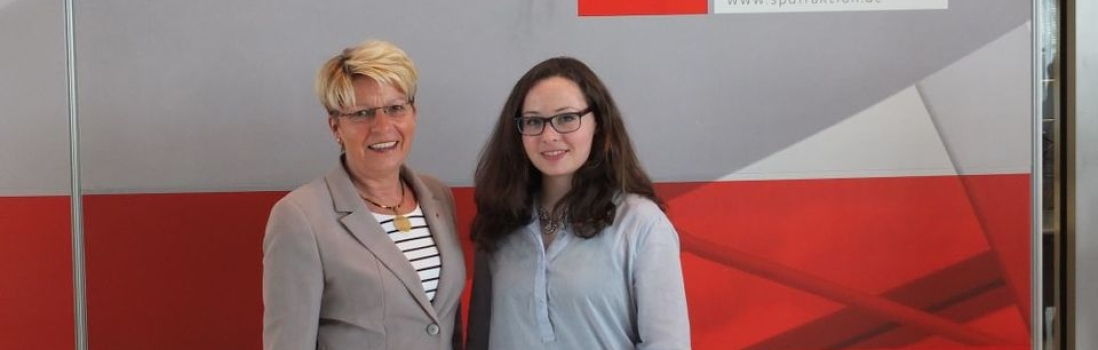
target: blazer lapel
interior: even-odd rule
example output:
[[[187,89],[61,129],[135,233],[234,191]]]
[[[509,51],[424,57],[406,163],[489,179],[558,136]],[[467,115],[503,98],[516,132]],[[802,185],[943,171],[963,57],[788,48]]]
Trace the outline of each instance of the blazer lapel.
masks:
[[[417,302],[430,316],[437,323],[438,317],[433,307],[426,298],[420,278],[406,258],[389,237],[360,198],[346,170],[341,164],[325,176],[336,212],[348,213],[339,219],[348,231],[390,271],[397,277]]]
[[[456,234],[452,215],[444,213],[448,210],[453,210],[442,200],[446,194],[434,193],[416,176],[410,171],[406,171],[405,176],[413,186],[418,196],[419,203],[439,251],[442,268],[435,298],[436,301],[459,300],[453,297],[454,293],[463,293],[461,289],[455,287],[463,284],[464,272],[465,267],[460,245],[456,238]],[[445,309],[450,305],[439,305],[438,309]]]

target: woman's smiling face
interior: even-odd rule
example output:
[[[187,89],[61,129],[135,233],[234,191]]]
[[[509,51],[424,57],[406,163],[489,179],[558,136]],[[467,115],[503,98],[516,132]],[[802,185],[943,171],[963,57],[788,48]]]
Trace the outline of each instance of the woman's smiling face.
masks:
[[[590,155],[593,139],[597,126],[592,112],[587,112],[580,116],[580,129],[560,134],[547,119],[542,133],[534,136],[522,135],[522,142],[527,156],[535,167],[542,173],[545,178],[570,182],[574,173],[584,165]],[[537,117],[548,118],[564,113],[585,111],[588,107],[585,97],[577,84],[571,80],[561,77],[551,77],[539,81],[527,94],[523,102],[522,117]]]

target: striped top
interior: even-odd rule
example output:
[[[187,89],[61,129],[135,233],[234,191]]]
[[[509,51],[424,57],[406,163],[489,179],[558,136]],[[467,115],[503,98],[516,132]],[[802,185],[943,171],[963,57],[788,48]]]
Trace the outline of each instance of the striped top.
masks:
[[[383,228],[412,265],[419,277],[428,300],[433,302],[437,287],[441,269],[441,262],[438,249],[429,229],[421,208],[417,205],[414,211],[406,215],[413,228],[408,232],[400,232],[393,223],[395,215],[372,213]]]

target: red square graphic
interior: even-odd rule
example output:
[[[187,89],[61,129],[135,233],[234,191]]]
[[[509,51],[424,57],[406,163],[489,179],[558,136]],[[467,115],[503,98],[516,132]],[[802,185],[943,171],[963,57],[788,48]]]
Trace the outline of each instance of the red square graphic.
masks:
[[[709,1],[705,0],[578,0],[579,16],[617,16],[640,15],[674,15],[707,14]]]

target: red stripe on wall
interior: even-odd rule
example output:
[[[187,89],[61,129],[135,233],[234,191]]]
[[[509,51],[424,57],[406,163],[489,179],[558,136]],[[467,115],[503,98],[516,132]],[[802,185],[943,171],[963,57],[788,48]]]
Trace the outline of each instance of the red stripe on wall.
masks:
[[[972,203],[974,212],[989,243],[997,255],[1001,270],[1005,273],[1006,280],[1018,302],[1016,306],[1026,325],[1030,325],[1030,259],[1031,243],[1030,239],[1031,211],[1029,205],[1030,201],[1029,184],[1030,180],[1028,176],[988,176],[968,176],[962,177],[963,184]]]
[[[995,274],[1029,280],[1029,215],[1010,216],[1006,213],[1026,212],[1030,206],[1028,174],[782,181],[758,181],[664,184],[659,189],[670,196],[670,215],[685,243],[692,237],[718,243],[733,256],[754,256],[776,266],[768,270],[736,258],[728,261],[685,252],[684,264],[695,344],[700,349],[747,348],[792,331],[813,321],[850,307],[851,295],[861,295],[859,310],[893,322],[903,319],[887,310],[865,307],[876,303],[869,300],[990,250],[1001,261]],[[994,343],[1029,344],[1026,316],[1019,312],[1028,302],[1028,289],[1016,292],[1004,314],[974,316],[954,327],[936,328],[991,335]],[[932,348],[960,349],[979,348],[980,341],[968,339],[931,333],[923,336],[946,339]],[[907,305],[915,310],[954,323],[927,305]],[[894,348],[923,348],[920,341],[910,345],[888,344]],[[991,237],[1002,237],[1010,243],[993,244]],[[787,269],[808,277],[788,278]],[[852,339],[838,339],[837,343],[857,343]],[[926,329],[927,324],[901,324]],[[835,294],[838,289],[854,293]],[[993,197],[980,194],[988,192],[997,194]]]
[[[50,196],[46,197],[0,197],[0,349],[23,349],[66,350],[73,349],[75,345],[71,241],[70,196]]]
[[[285,192],[247,192],[243,193],[217,193],[98,195],[85,196],[85,217],[89,348],[102,350],[175,349],[259,349],[261,345],[262,313],[261,276],[262,238],[269,210]]]
[[[994,255],[989,252],[985,252],[886,292],[879,297],[950,320],[965,323],[1014,303],[1014,297],[1005,286]],[[785,349],[813,349],[878,348],[906,346],[926,338],[928,333],[915,327],[904,326],[879,315],[854,307],[847,307],[843,310],[818,319],[756,344],[746,350]]]
[[[617,16],[640,15],[675,15],[708,14],[708,0],[578,0],[578,11],[580,16]]]
[[[837,348],[966,349],[1023,349],[1029,346],[1023,305],[1028,305],[1028,289],[1016,289],[1015,281],[1029,281],[1029,175],[1000,175],[658,184],[657,188],[670,205],[669,214],[685,242],[683,257],[695,349],[765,348],[771,341],[807,349],[819,344],[820,321],[832,319],[826,344],[847,344]],[[269,207],[286,192],[95,195],[85,197],[90,346],[94,349],[256,349],[261,343],[261,241]],[[18,295],[16,317],[2,316],[0,348],[22,348],[31,339],[38,349],[45,338],[71,348],[72,337],[56,337],[56,333],[71,334],[71,302],[67,220],[67,198],[38,203],[38,198],[0,201],[3,244],[0,249],[4,275],[4,295]],[[828,289],[850,290],[857,298],[889,300],[912,313],[957,323],[944,328],[898,322],[886,311],[840,302]],[[782,279],[766,268],[752,268],[719,256],[721,249],[749,254],[779,269],[787,269],[818,282],[815,288],[803,278]],[[456,188],[458,219],[467,252],[471,252],[467,230],[474,212],[471,188]],[[52,293],[60,314],[38,324],[24,322],[44,308],[29,302]],[[995,346],[969,345],[934,331],[943,329],[989,335]],[[702,255],[685,244],[695,237],[719,247],[717,256]],[[44,252],[64,260],[46,270],[41,266]],[[39,243],[11,229],[53,237]],[[980,268],[967,268],[975,258]],[[15,249],[9,241],[29,247]]]
[[[465,253],[466,267],[467,274],[465,291],[462,298],[463,310],[468,310],[469,300],[471,292],[472,277],[474,269],[473,264],[474,245],[469,238],[470,236],[469,232],[473,218],[476,214],[474,196],[474,192],[472,188],[464,187],[466,188],[453,188],[454,197],[456,209],[456,220],[462,245]],[[468,311],[462,316],[463,328],[467,330],[467,321]]]

